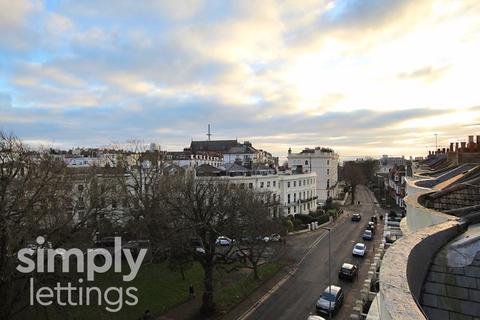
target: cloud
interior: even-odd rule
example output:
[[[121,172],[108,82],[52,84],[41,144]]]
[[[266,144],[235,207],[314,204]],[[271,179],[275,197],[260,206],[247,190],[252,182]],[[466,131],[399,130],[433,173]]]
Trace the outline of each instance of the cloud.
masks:
[[[449,70],[450,66],[446,66],[437,68],[433,68],[432,66],[427,66],[410,72],[402,73],[398,74],[398,78],[401,79],[411,80],[411,79],[415,80],[416,79],[423,80],[429,82],[430,82],[434,81],[443,77],[445,73]]]
[[[11,1],[5,0],[0,0],[0,47],[4,50],[24,50],[30,47],[31,43],[34,39],[29,24],[28,25],[29,19],[32,15],[41,11],[41,5],[38,3],[26,0]]]
[[[477,54],[480,49],[479,25],[480,5],[473,0],[459,2],[426,0],[404,1],[355,0],[261,1],[254,5],[236,1],[153,1],[141,6],[135,1],[110,2],[101,0],[43,3],[19,1],[10,6],[0,1],[0,66],[4,72],[0,75],[0,103],[1,125],[14,129],[31,141],[46,141],[55,139],[56,143],[83,145],[105,143],[136,137],[148,140],[159,140],[165,146],[181,149],[191,137],[203,138],[206,124],[212,123],[216,138],[242,137],[282,155],[289,145],[300,146],[327,144],[347,153],[361,152],[362,148],[374,154],[425,143],[420,134],[428,135],[436,129],[451,137],[456,126],[476,123],[477,113],[471,106],[479,105],[476,80],[480,71]],[[433,120],[440,121],[437,129]]]

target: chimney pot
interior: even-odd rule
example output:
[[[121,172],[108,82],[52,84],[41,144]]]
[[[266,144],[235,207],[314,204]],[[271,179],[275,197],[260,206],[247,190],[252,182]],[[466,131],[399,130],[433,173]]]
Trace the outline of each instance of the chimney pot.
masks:
[[[469,138],[468,141],[469,143],[473,143],[474,141],[474,136],[473,135],[469,135],[468,138]]]
[[[449,151],[452,152],[454,151],[454,143],[452,142],[451,141]]]
[[[459,149],[459,144],[457,141],[455,144],[455,151],[457,151],[458,153]]]

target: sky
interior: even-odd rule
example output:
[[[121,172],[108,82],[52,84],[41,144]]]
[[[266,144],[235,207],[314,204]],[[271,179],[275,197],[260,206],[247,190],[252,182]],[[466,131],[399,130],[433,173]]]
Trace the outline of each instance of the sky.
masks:
[[[468,135],[480,135],[480,2],[476,0],[285,0],[281,1],[175,0],[150,1],[60,0],[50,1],[0,0],[0,130],[13,133],[31,145],[64,148],[83,146],[106,146],[134,139],[157,143],[165,150],[180,150],[189,145],[191,140],[205,140],[208,123],[212,128],[212,139],[235,139],[251,141],[255,147],[265,149],[278,156],[285,156],[289,146],[296,152],[305,147],[324,146],[334,148],[341,156],[422,155],[435,146],[435,133],[440,146],[466,139]]]

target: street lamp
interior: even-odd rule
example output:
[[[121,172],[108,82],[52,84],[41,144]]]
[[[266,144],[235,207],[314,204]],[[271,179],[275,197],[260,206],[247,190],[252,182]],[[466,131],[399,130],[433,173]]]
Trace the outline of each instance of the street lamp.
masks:
[[[328,256],[329,256],[328,260],[329,266],[328,268],[329,278],[328,282],[329,281],[328,285],[329,291],[329,320],[333,319],[332,318],[331,301],[331,232],[332,228],[324,227],[320,227],[323,229],[328,231],[328,242],[329,252]]]

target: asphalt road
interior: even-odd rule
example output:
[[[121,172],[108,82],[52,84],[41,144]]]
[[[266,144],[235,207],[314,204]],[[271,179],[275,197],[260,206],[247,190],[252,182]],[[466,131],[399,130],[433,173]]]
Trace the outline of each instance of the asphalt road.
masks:
[[[356,197],[362,204],[352,206],[336,224],[331,232],[331,250],[332,254],[331,269],[331,282],[329,278],[328,258],[329,248],[329,236],[326,231],[314,233],[315,239],[307,239],[300,237],[295,241],[303,241],[305,246],[299,245],[293,253],[298,258],[303,259],[295,273],[251,313],[248,319],[263,319],[267,320],[274,319],[297,320],[306,319],[309,314],[314,314],[316,300],[329,283],[338,284],[345,290],[345,301],[339,313],[335,315],[335,319],[347,319],[354,301],[358,298],[358,291],[351,287],[360,287],[362,280],[362,275],[354,284],[338,280],[338,271],[343,262],[349,262],[359,265],[359,274],[365,274],[368,268],[365,260],[372,258],[374,254],[372,248],[374,242],[363,242],[362,237],[365,227],[371,216],[375,214],[375,210],[379,210],[374,204],[374,196],[365,186],[358,186]],[[368,252],[365,258],[352,257],[352,248],[357,241],[366,243]],[[362,221],[353,223],[350,218],[351,213],[356,211],[362,213]],[[381,239],[381,231],[375,234],[376,239]]]

